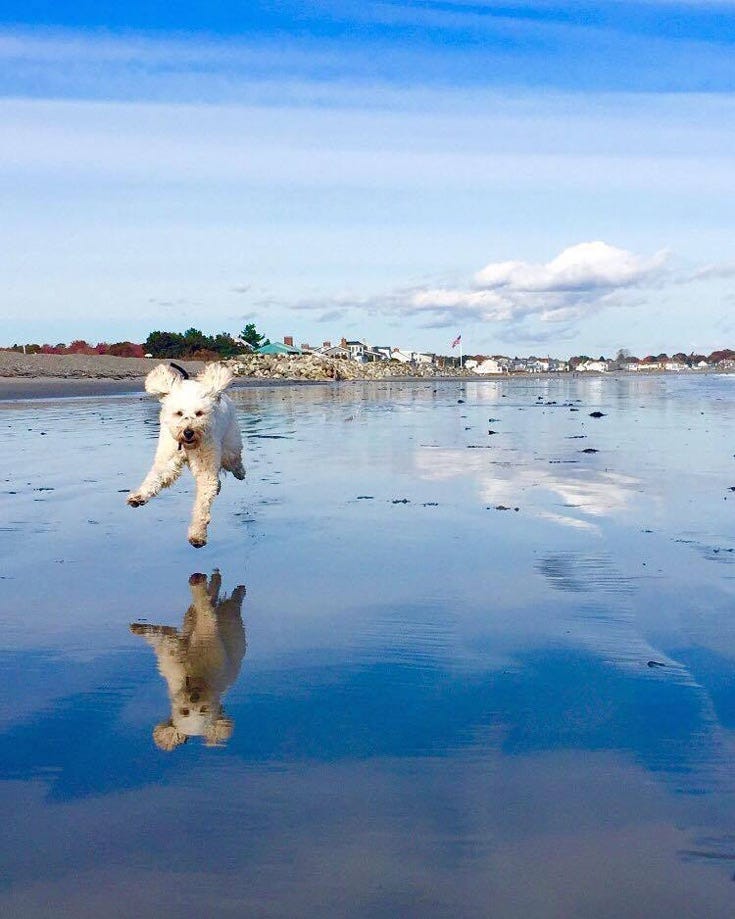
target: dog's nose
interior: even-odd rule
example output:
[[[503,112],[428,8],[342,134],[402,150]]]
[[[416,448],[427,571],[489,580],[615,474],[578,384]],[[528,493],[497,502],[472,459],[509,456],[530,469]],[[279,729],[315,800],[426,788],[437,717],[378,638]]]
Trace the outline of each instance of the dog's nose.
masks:
[[[192,439],[194,435],[194,431],[190,428],[186,428],[183,432],[183,436],[187,441]]]

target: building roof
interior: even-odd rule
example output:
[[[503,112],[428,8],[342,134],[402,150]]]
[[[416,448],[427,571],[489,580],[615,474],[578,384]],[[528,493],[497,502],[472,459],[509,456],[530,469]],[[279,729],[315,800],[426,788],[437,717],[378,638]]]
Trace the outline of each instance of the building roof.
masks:
[[[265,345],[258,349],[258,354],[268,355],[279,354],[288,354],[299,355],[302,353],[300,349],[296,347],[277,342]]]

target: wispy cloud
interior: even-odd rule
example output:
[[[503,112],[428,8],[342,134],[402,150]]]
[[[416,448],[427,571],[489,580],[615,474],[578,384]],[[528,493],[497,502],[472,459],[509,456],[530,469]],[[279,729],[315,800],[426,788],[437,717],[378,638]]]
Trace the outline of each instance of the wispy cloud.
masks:
[[[716,279],[727,279],[735,277],[735,261],[724,262],[709,264],[696,269],[684,279],[687,282],[695,282]]]
[[[727,6],[680,4],[674,17],[658,2],[526,2],[382,0],[191,5],[176,10],[89,6],[64,27],[64,5],[53,14],[59,28],[32,19],[39,7],[10,0],[16,27],[0,27],[0,186],[5,204],[0,227],[5,255],[1,279],[15,328],[56,315],[61,301],[74,302],[87,321],[99,320],[100,290],[110,311],[129,323],[135,311],[144,330],[185,291],[221,318],[241,309],[255,309],[266,324],[333,338],[325,324],[360,323],[355,332],[379,340],[394,327],[424,347],[438,347],[446,328],[475,323],[493,337],[551,344],[594,329],[595,341],[616,335],[614,308],[646,306],[634,315],[659,334],[658,308],[679,325],[681,338],[702,327],[702,311],[722,310],[729,249],[727,204],[735,188],[732,160],[735,80]],[[717,297],[702,298],[694,319],[682,266],[677,278],[663,256],[641,256],[666,244],[700,267],[687,280],[717,287]],[[546,262],[567,240],[617,239],[627,250],[572,248]],[[652,293],[671,279],[672,291]],[[36,270],[26,270],[30,250]],[[145,303],[152,291],[162,302]]]
[[[543,265],[518,260],[490,263],[476,273],[465,286],[428,286],[397,290],[367,300],[340,298],[339,309],[351,308],[372,312],[377,311],[418,319],[424,328],[447,328],[467,323],[488,323],[513,328],[514,333],[544,337],[544,325],[553,325],[555,337],[565,335],[574,324],[606,309],[638,303],[635,293],[647,287],[659,285],[669,276],[669,256],[665,249],[647,258],[600,241],[592,241],[569,247]],[[301,310],[324,309],[324,301],[303,301],[294,305]]]

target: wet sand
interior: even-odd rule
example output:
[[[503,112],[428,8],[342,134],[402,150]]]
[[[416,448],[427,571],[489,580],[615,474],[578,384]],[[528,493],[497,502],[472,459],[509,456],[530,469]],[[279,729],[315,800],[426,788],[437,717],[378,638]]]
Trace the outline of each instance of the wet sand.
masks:
[[[39,377],[0,377],[0,402],[79,397],[93,397],[111,395],[139,394],[145,396],[144,377],[113,378],[57,377],[53,376]],[[301,387],[336,386],[391,383],[430,383],[432,378],[403,376],[378,380],[331,381],[295,379],[237,377],[230,389],[296,386]],[[443,382],[466,382],[468,377],[442,377]]]
[[[42,377],[28,378],[24,377],[0,378],[0,401],[87,396],[98,396],[112,394],[125,394],[143,391],[143,378],[113,379],[97,379]]]
[[[735,658],[732,419],[735,377],[565,377],[295,386],[284,380],[239,386],[234,392],[248,472],[244,483],[227,477],[215,502],[208,545],[195,551],[185,537],[195,489],[189,472],[147,506],[133,510],[125,500],[150,466],[158,431],[156,402],[139,394],[83,399],[4,402],[0,410],[10,463],[1,480],[0,571],[1,678],[10,689],[0,710],[0,858],[3,864],[0,914],[20,917],[126,915],[159,919],[185,907],[194,915],[495,917],[732,916]],[[212,653],[200,658],[183,640],[189,625],[212,623]],[[170,676],[201,679],[184,701]],[[176,668],[158,669],[163,651],[176,647]]]
[[[145,397],[144,384],[144,377],[134,377],[122,379],[93,378],[19,377],[8,378],[0,378],[0,402],[14,400],[52,399],[71,397],[91,397],[111,395],[139,394]],[[295,385],[325,385],[323,381],[317,381],[240,378],[233,383],[232,389],[251,387]]]

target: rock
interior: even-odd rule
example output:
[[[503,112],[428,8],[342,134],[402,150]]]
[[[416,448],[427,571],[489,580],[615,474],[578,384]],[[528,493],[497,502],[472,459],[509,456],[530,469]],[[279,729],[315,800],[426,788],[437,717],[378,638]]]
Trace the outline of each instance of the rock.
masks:
[[[604,413],[600,411],[594,411],[589,414],[589,417],[596,418],[598,418],[605,417],[605,413]]]

